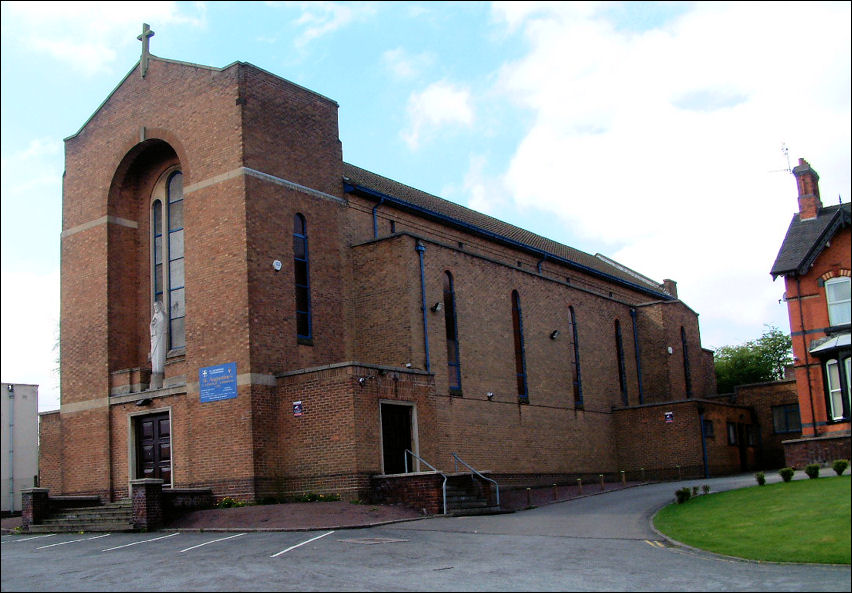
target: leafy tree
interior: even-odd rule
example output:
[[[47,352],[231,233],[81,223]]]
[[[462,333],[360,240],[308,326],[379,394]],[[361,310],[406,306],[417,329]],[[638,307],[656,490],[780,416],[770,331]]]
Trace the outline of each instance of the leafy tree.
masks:
[[[783,378],[785,367],[792,363],[792,340],[790,336],[774,326],[768,326],[760,338],[735,346],[723,346],[715,350],[715,369],[717,381],[717,389],[719,393],[731,393],[739,385],[771,381]]]

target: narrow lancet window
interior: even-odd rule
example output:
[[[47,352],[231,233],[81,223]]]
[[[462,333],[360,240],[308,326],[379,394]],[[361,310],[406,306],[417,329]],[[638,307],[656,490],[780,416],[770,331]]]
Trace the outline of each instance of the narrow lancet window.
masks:
[[[685,329],[681,326],[681,334],[683,358],[683,364],[686,395],[687,398],[691,398],[693,394],[692,389],[691,380],[690,365],[687,340]]]
[[[528,390],[524,346],[522,314],[519,295],[517,291],[512,291],[512,313],[515,356],[516,378],[517,388],[519,400],[523,402],[528,402],[529,395]]]
[[[449,392],[454,395],[461,394],[461,382],[459,348],[457,320],[453,279],[450,272],[445,272],[443,279],[443,297],[445,320]]]
[[[580,360],[578,332],[576,315],[573,306],[569,306],[570,321],[572,330],[572,343],[574,355],[574,375],[573,388],[575,408],[583,408],[583,397]]]
[[[303,340],[312,340],[312,320],[309,275],[309,266],[308,243],[305,217],[297,213],[294,218],[293,248],[294,252],[295,291],[297,334],[297,338]]]
[[[625,362],[621,329],[619,320],[615,320],[615,327],[616,351],[617,358],[619,382],[621,396],[623,405],[628,407],[629,403],[626,381]]]

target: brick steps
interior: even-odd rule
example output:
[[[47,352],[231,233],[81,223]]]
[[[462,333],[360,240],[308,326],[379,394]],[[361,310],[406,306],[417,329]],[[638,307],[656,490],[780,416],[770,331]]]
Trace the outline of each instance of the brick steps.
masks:
[[[134,531],[131,501],[128,499],[120,501],[92,507],[69,508],[53,513],[39,524],[29,526],[30,533],[75,532],[101,532]]]
[[[498,506],[489,505],[487,492],[483,490],[481,483],[469,474],[453,475],[448,478],[446,494],[447,498],[447,514],[455,516],[465,516],[495,514],[511,512],[502,509]]]

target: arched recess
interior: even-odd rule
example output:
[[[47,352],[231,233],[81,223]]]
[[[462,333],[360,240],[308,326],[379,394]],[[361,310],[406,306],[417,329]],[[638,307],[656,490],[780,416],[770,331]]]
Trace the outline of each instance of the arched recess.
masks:
[[[116,168],[109,190],[107,208],[107,282],[109,371],[113,372],[118,370],[147,367],[150,346],[149,327],[152,311],[152,194],[167,172],[181,170],[181,164],[176,151],[169,143],[159,139],[150,139],[139,143],[129,150]]]

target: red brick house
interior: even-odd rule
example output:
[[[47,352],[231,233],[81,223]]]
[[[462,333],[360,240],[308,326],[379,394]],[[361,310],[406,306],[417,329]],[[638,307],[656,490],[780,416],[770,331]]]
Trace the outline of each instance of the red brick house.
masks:
[[[802,438],[784,441],[787,465],[801,467],[812,462],[829,463],[838,458],[850,459],[850,323],[850,278],[852,267],[850,263],[850,203],[824,206],[820,198],[817,173],[803,158],[793,170],[797,182],[799,210],[793,217],[771,272],[773,279],[783,275],[785,282],[785,299],[788,305],[801,421]]]
[[[706,471],[738,471],[754,457],[744,429],[753,422],[742,407],[700,401],[715,392],[712,352],[702,348],[697,314],[678,298],[674,281],[658,283],[603,256],[590,255],[342,161],[336,102],[244,62],[216,68],[154,57],[147,52],[78,132],[67,139],[63,199],[60,411],[42,416],[41,485],[61,494],[96,494],[108,500],[125,497],[134,478],[159,478],[169,487],[210,487],[215,495],[257,499],[315,491],[354,497],[370,491],[373,477],[424,468],[406,450],[442,470],[453,469],[453,454],[509,484],[655,470],[703,476]],[[167,311],[167,351],[163,371],[152,375],[150,326],[157,301]],[[741,432],[740,443],[726,441],[725,422]],[[666,402],[688,402],[672,412]]]

